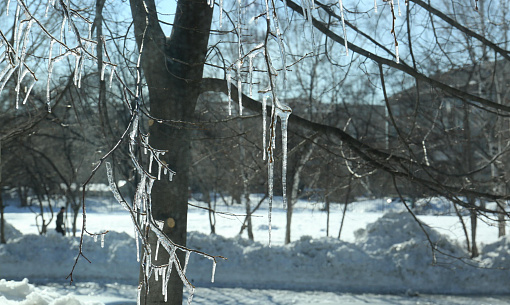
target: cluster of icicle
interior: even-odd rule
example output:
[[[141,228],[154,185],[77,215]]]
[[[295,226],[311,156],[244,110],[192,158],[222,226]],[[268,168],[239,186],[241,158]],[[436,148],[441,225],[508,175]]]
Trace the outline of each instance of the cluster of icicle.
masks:
[[[192,300],[195,288],[186,277],[186,272],[190,255],[194,253],[212,260],[212,276],[211,280],[213,283],[216,266],[216,257],[183,247],[174,243],[162,231],[164,222],[153,219],[151,205],[151,193],[154,182],[161,179],[166,175],[170,182],[175,173],[160,157],[166,152],[153,148],[149,143],[149,135],[139,132],[139,112],[135,112],[129,137],[129,154],[140,178],[132,205],[126,202],[122,197],[119,192],[114,179],[111,165],[107,163],[107,172],[110,188],[118,202],[130,213],[135,229],[135,237],[137,252],[137,260],[142,262],[144,277],[138,288],[138,304],[140,304],[142,287],[145,286],[146,291],[150,291],[149,280],[153,275],[156,281],[162,280],[162,294],[167,302],[168,281],[172,272],[177,272],[188,292],[188,305]],[[149,158],[149,167],[146,171],[135,156],[135,150],[137,146],[142,148],[144,152]],[[147,238],[149,231],[157,236],[157,247],[152,250]],[[164,262],[158,262],[158,254],[161,247],[169,254],[169,260]],[[185,252],[185,262],[180,262],[177,255],[179,251]],[[150,172],[154,161],[158,166],[157,174]],[[154,262],[151,257],[152,251],[155,251]]]
[[[280,61],[283,65],[279,70],[273,66],[267,40],[257,45],[246,53],[243,53],[243,21],[247,19],[244,15],[243,4],[242,0],[237,0],[237,19],[234,30],[238,39],[238,59],[227,68],[226,75],[229,115],[232,115],[232,86],[237,86],[239,110],[239,115],[243,115],[242,94],[243,82],[249,84],[248,93],[252,98],[253,84],[253,67],[255,57],[260,55],[264,60],[269,82],[267,89],[263,90],[262,116],[263,132],[263,158],[268,162],[268,190],[269,212],[268,216],[269,228],[269,245],[271,245],[271,217],[273,200],[274,170],[277,120],[280,119],[282,138],[282,173],[283,207],[287,208],[286,179],[287,155],[287,133],[288,119],[291,113],[291,108],[279,99],[277,78],[283,76],[282,85],[285,89],[287,67],[285,50],[277,6],[274,0],[265,0],[265,12],[257,16],[255,20],[262,16],[266,17],[268,38],[276,40],[280,53]],[[304,0],[300,2],[303,10],[303,15],[307,21],[314,41],[313,20],[313,12],[315,8],[314,0]],[[394,0],[382,0],[390,3],[393,20],[392,32],[395,43],[395,55],[397,63],[399,62],[398,44],[395,31],[395,10]],[[348,54],[348,47],[347,34],[344,16],[344,9],[343,0],[338,1],[344,37],[346,54]],[[219,25],[222,26],[223,10],[223,1],[219,2]],[[248,74],[243,81],[243,65],[248,61]],[[397,0],[398,14],[401,15],[400,0]],[[270,101],[271,113],[267,113],[268,100]],[[377,13],[377,0],[374,0],[374,9]],[[211,7],[216,3],[212,0],[207,1]],[[286,18],[288,19],[287,10],[283,8]]]
[[[17,0],[14,12],[14,30],[11,41],[0,28],[0,64],[5,64],[0,73],[0,93],[12,76],[16,75],[16,110],[20,105],[20,90],[24,96],[22,104],[26,103],[31,91],[38,80],[35,69],[29,66],[27,52],[30,51],[30,36],[44,37],[49,40],[48,53],[44,54],[48,59],[46,81],[46,100],[48,111],[51,112],[51,82],[55,64],[67,57],[73,57],[74,65],[73,82],[77,87],[81,87],[81,80],[85,59],[96,61],[95,50],[97,42],[92,39],[92,21],[79,14],[77,10],[71,10],[69,0],[58,1],[54,0],[48,0],[44,14],[45,19],[50,14],[55,12],[62,16],[59,34],[55,35],[39,20],[44,16],[38,16],[31,12],[24,0]],[[101,78],[104,79],[104,70],[108,65],[110,68],[110,87],[112,81],[115,65],[104,61]],[[70,46],[72,39],[64,37],[66,29],[76,41],[74,46]],[[7,0],[5,15],[9,15],[11,7],[11,1]],[[84,36],[80,33],[79,26],[88,29]]]
[[[236,85],[238,94],[239,116],[243,116],[243,107],[242,103],[243,95],[243,67],[245,62],[248,62],[248,74],[244,82],[249,84],[248,92],[250,99],[253,95],[253,81],[254,61],[257,56],[262,57],[265,64],[265,70],[267,71],[269,83],[266,89],[261,93],[264,93],[262,109],[263,117],[263,160],[267,159],[268,169],[268,185],[269,211],[268,215],[269,223],[269,245],[271,245],[271,218],[273,198],[274,165],[275,159],[276,137],[276,131],[277,121],[279,117],[282,133],[282,173],[283,203],[285,207],[287,203],[286,187],[287,149],[287,133],[288,119],[292,111],[290,107],[282,102],[278,98],[278,90],[277,77],[279,74],[273,64],[271,58],[271,53],[268,48],[268,41],[262,42],[255,46],[248,52],[243,54],[243,22],[246,18],[243,12],[243,4],[241,0],[237,0],[237,21],[234,29],[238,39],[238,59],[227,68],[226,77],[227,86],[229,115],[232,115],[232,85]],[[283,78],[283,86],[285,86],[286,76],[286,61],[285,50],[281,28],[278,18],[277,7],[274,0],[265,0],[265,13],[258,17],[265,15],[267,37],[276,40],[280,52],[280,60],[282,64]],[[267,139],[267,128],[268,122],[267,103],[268,97],[271,102],[271,110],[269,124],[269,142]],[[222,0],[220,3],[220,28],[222,23]]]

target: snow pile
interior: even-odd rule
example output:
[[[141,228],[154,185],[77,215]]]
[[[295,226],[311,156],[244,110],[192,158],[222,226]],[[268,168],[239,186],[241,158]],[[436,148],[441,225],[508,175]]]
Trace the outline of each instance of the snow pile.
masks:
[[[389,213],[356,233],[356,240],[353,244],[330,238],[313,239],[305,236],[289,245],[268,247],[262,244],[241,239],[226,239],[220,236],[210,236],[198,233],[191,234],[189,240],[190,246],[212,254],[219,254],[228,257],[228,261],[220,261],[217,267],[215,284],[229,287],[285,288],[326,290],[352,292],[400,293],[410,291],[417,291],[426,293],[469,294],[481,294],[510,293],[510,273],[505,270],[494,270],[472,267],[471,265],[493,268],[510,268],[510,237],[495,244],[488,245],[483,248],[485,252],[479,262],[467,260],[468,254],[461,246],[433,230],[425,227],[428,238],[413,218],[407,213]],[[198,259],[191,262],[190,277],[196,283],[206,286],[209,279],[210,262]],[[432,252],[432,246],[436,251]]]
[[[196,286],[321,290],[343,292],[404,293],[411,290],[423,293],[472,294],[510,294],[510,272],[495,268],[510,268],[510,237],[482,247],[483,254],[478,261],[471,261],[462,246],[430,228],[425,227],[428,237],[423,232],[421,228],[409,214],[391,212],[356,233],[356,240],[352,243],[330,238],[313,239],[306,236],[288,245],[268,247],[267,245],[240,238],[227,238],[217,235],[208,235],[194,232],[189,234],[188,247],[215,255],[222,255],[229,260],[218,259],[214,284],[210,282],[211,278],[212,262],[197,255],[191,255],[187,276]],[[27,235],[13,239],[7,245],[0,245],[0,273],[3,278],[20,280],[27,276],[33,281],[63,281],[70,271],[78,252],[78,239],[52,234],[46,236]],[[74,274],[75,281],[120,281],[126,283],[136,284],[138,276],[134,239],[124,233],[110,232],[106,236],[104,249],[87,236],[82,252],[92,263],[88,263],[82,257]]]
[[[79,251],[79,238],[65,237],[50,230],[48,234],[44,236],[29,234],[18,238],[10,239],[6,245],[0,245],[0,273],[2,278],[15,279],[19,280],[28,277],[33,281],[64,281],[69,274]],[[134,240],[127,233],[110,232],[106,235],[104,248],[100,247],[100,242],[95,243],[92,238],[87,236],[83,245],[83,253],[92,263],[88,263],[82,256],[73,274],[74,280],[79,281],[87,280],[116,281],[132,280],[138,276],[138,266],[134,244]]]
[[[8,223],[8,222],[4,220],[4,231],[6,238],[11,239],[21,237],[23,234],[13,226]]]
[[[53,294],[36,288],[28,282],[26,278],[19,282],[13,281],[0,280],[0,304],[5,305],[80,305],[101,305],[104,303],[96,302],[82,302],[71,296],[61,296],[57,294]]]

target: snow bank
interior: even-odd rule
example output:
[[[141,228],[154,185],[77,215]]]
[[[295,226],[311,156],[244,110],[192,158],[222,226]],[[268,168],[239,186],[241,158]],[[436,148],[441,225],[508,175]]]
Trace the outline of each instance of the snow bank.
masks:
[[[35,305],[33,304],[42,305],[103,305],[103,303],[95,302],[82,302],[71,296],[62,296],[35,288],[33,285],[30,284],[26,278],[21,281],[12,281],[0,280],[0,304],[5,305]]]
[[[5,245],[0,245],[0,274],[2,278],[15,279],[19,280],[28,277],[33,281],[54,281],[63,282],[69,274],[79,251],[79,238],[65,237],[51,230],[46,236],[42,236],[30,234],[12,239]],[[95,243],[91,237],[86,236],[83,246],[83,254],[93,263],[89,263],[81,256],[73,275],[75,281],[121,281],[128,280],[135,281],[138,273],[138,265],[136,261],[135,241],[127,233],[110,232],[106,235],[104,248],[101,248],[99,241]]]
[[[313,239],[305,237],[288,245],[269,248],[262,244],[241,239],[226,239],[220,236],[208,236],[197,233],[191,234],[189,242],[192,246],[206,252],[226,256],[229,260],[218,263],[215,283],[224,286],[242,286],[240,287],[311,289],[351,292],[402,293],[410,291],[418,291],[424,293],[453,294],[510,294],[510,272],[501,270],[493,270],[471,267],[474,265],[493,268],[502,267],[510,268],[510,238],[500,241],[495,245],[488,245],[483,248],[487,251],[478,262],[467,260],[468,254],[455,242],[429,228],[426,229],[430,242],[419,226],[408,213],[389,213],[356,233],[356,243],[349,243],[330,238]],[[190,278],[204,286],[209,278],[210,263],[204,259],[191,263]],[[436,250],[433,255],[431,249],[431,243]],[[465,259],[467,264],[458,258]]]
[[[11,239],[21,237],[23,234],[13,226],[8,223],[8,222],[4,220],[4,232],[7,239],[8,239],[7,242]]]
[[[188,269],[188,277],[196,286],[322,290],[341,292],[403,293],[410,291],[439,294],[510,294],[510,272],[493,268],[510,268],[510,237],[482,247],[483,254],[478,261],[467,260],[468,255],[461,246],[430,228],[425,228],[430,242],[419,226],[409,214],[392,212],[385,215],[375,222],[356,232],[356,241],[351,243],[331,238],[312,239],[306,236],[288,245],[268,247],[267,245],[240,238],[227,238],[217,235],[208,235],[200,233],[189,233],[189,247],[215,255],[225,256],[229,260],[218,260],[214,285],[210,283],[212,262],[197,255],[192,255]],[[12,240],[7,245],[0,245],[0,275],[4,278],[21,280],[25,276],[33,280],[62,281],[69,273],[78,252],[78,239],[51,234],[47,236],[26,235]],[[120,281],[136,284],[138,273],[134,240],[125,233],[109,232],[103,249],[88,236],[83,248],[83,253],[92,263],[81,258],[74,275],[75,281]],[[436,249],[434,262],[431,246]]]

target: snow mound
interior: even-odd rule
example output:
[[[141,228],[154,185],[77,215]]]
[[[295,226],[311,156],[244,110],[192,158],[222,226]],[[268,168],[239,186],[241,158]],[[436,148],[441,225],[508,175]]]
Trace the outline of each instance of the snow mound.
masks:
[[[466,254],[461,247],[444,235],[440,234],[425,224],[419,223],[407,212],[391,212],[384,215],[373,223],[367,225],[365,229],[361,229],[355,232],[356,243],[362,246],[364,250],[376,253],[394,249],[395,248],[402,247],[407,243],[420,244],[424,246],[430,246],[431,242],[436,247],[449,251],[451,255],[465,256]]]
[[[480,258],[483,266],[487,268],[506,269],[510,269],[510,235],[505,236],[501,237],[495,242],[491,244],[484,245],[481,250],[482,254]]]
[[[61,296],[44,291],[38,289],[29,283],[28,279],[26,278],[21,281],[7,281],[3,279],[0,280],[0,304],[5,305],[104,305],[103,303],[95,302],[82,302],[71,296]]]
[[[6,238],[7,242],[9,242],[9,240],[17,238],[23,235],[22,233],[13,226],[8,223],[8,222],[4,220],[4,231]]]
[[[510,275],[507,271],[483,269],[489,265],[493,268],[500,262],[510,263],[510,238],[500,241],[498,245],[486,246],[488,253],[484,254],[485,263],[467,260],[468,254],[462,247],[445,236],[428,227],[424,227],[428,237],[424,233],[417,222],[407,212],[399,213],[391,212],[356,233],[356,243],[350,243],[331,238],[312,239],[306,236],[288,245],[268,247],[267,245],[238,238],[230,239],[215,235],[211,236],[199,233],[190,234],[189,246],[214,255],[223,255],[229,259],[225,261],[219,261],[216,271],[215,284],[228,287],[237,287],[310,289],[350,292],[401,293],[409,291],[427,293],[466,294],[509,294],[510,288],[507,284],[510,280]],[[190,263],[190,278],[199,285],[209,285],[211,264],[209,260],[198,258]],[[483,284],[476,278],[484,278]]]
[[[79,237],[65,237],[59,234],[52,233],[44,236],[31,234],[22,236],[5,245],[0,245],[0,265],[2,278],[7,278],[20,280],[28,276],[31,280],[42,281],[55,280],[60,282],[65,281],[71,270],[79,251]],[[133,279],[137,277],[138,267],[136,260],[135,241],[127,233],[109,232],[105,238],[104,248],[101,248],[100,242],[94,242],[92,238],[85,237],[83,248],[83,253],[90,263],[81,257],[73,274],[73,279],[79,281],[86,279],[91,281],[98,280],[105,281],[120,280]]]
[[[510,294],[510,272],[496,268],[510,268],[510,238],[503,238],[482,248],[483,253],[479,261],[467,260],[468,254],[457,244],[429,227],[425,227],[426,235],[410,214],[393,212],[386,215],[356,233],[356,241],[352,243],[331,238],[314,239],[306,236],[288,245],[270,247],[266,244],[248,240],[238,237],[234,238],[190,232],[187,247],[214,255],[225,256],[226,260],[219,258],[215,276],[215,283],[211,283],[212,261],[197,254],[191,255],[188,267],[188,279],[197,286],[315,290],[342,292],[404,293],[408,291],[439,294]],[[71,270],[79,248],[79,238],[65,237],[55,234],[45,236],[25,235],[0,246],[0,268],[2,277],[20,280],[26,277],[40,281],[64,281]],[[92,263],[81,258],[73,275],[76,282],[91,281],[107,282],[118,281],[136,285],[138,277],[135,241],[125,233],[109,232],[106,236],[104,248],[87,236],[83,248],[83,253]]]

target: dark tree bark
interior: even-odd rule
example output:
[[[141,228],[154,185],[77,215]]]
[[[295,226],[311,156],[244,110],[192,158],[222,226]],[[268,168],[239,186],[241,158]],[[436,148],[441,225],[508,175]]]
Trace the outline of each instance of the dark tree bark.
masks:
[[[130,0],[136,38],[139,47],[143,44],[142,59],[141,63],[148,89],[151,115],[163,121],[150,126],[150,143],[153,147],[169,151],[161,158],[177,173],[171,183],[166,178],[155,182],[152,192],[152,212],[154,220],[165,220],[164,232],[173,242],[185,246],[187,230],[187,215],[190,157],[189,129],[182,125],[177,127],[170,122],[191,122],[199,93],[199,88],[202,77],[213,11],[204,0],[178,0],[171,37],[167,39],[160,27],[154,0]],[[176,271],[172,273],[168,286],[168,303],[165,303],[161,291],[161,281],[156,282],[153,277],[149,280],[150,292],[147,296],[142,290],[142,304],[163,304],[182,305],[183,284]],[[168,262],[168,253],[159,253],[158,262]],[[149,236],[149,245],[155,249],[156,241],[155,236]],[[171,228],[166,220],[172,218],[175,222],[175,226]],[[144,1],[147,6],[148,15],[144,6]],[[184,262],[183,254],[179,261]]]
[[[4,212],[4,208],[3,201],[1,193],[1,184],[0,187],[0,243],[4,244],[6,243],[5,232],[5,225]]]

